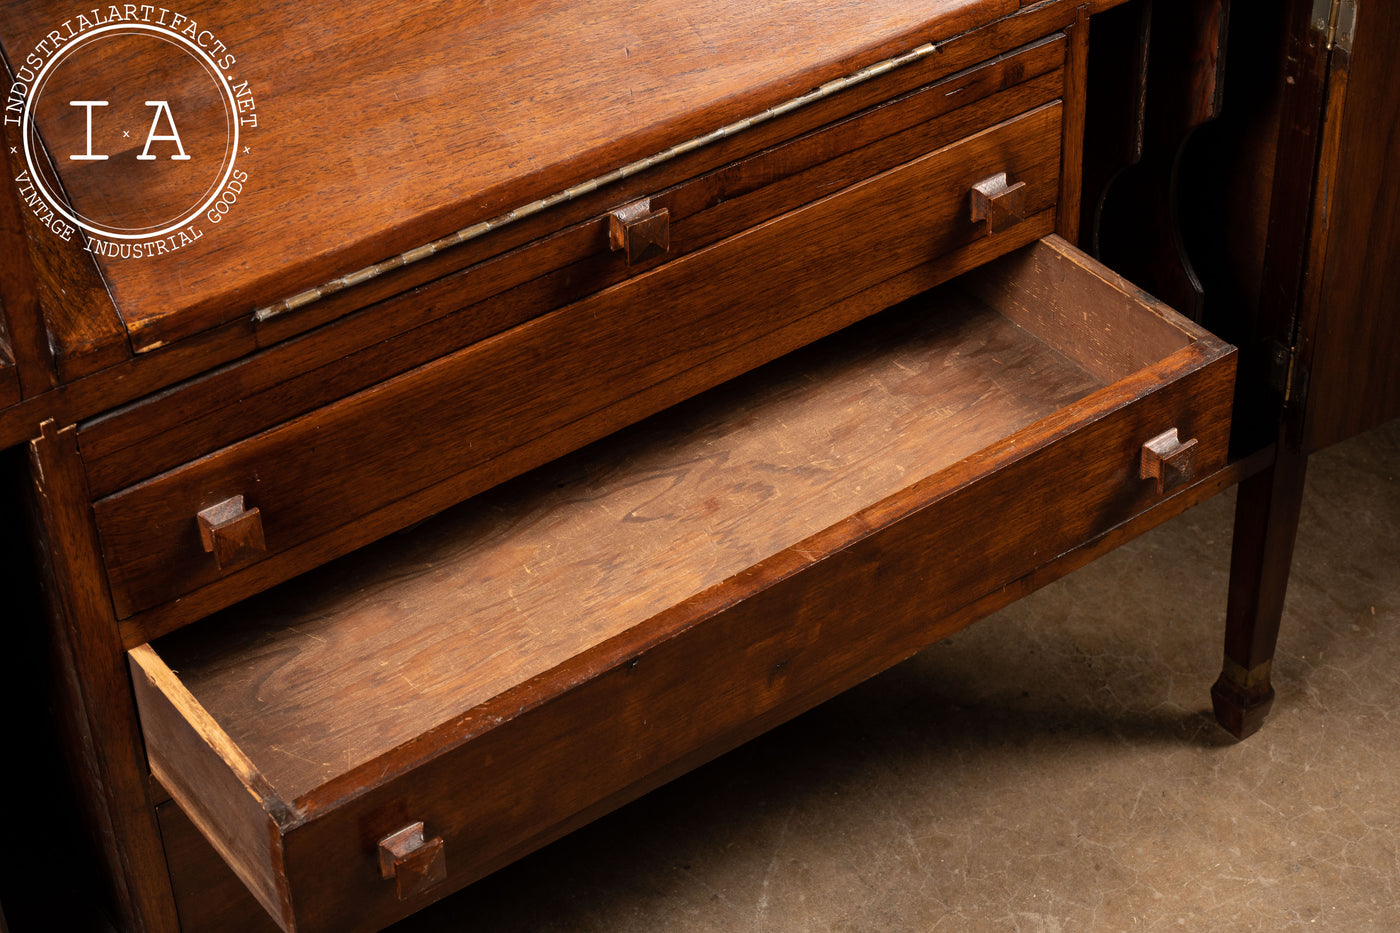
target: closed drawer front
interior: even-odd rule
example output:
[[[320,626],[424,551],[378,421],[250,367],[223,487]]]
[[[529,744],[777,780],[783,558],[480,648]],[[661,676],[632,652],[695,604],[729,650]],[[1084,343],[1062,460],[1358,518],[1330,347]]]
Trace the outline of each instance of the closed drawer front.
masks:
[[[376,929],[901,659],[966,623],[988,598],[1225,466],[1234,371],[1234,351],[1052,238],[643,424],[212,619],[130,652],[152,771],[275,919],[302,932]]]
[[[1054,228],[1061,144],[1061,104],[1048,104],[800,207],[416,370],[95,502],[95,512],[116,608],[131,646],[428,515],[799,346]],[[1021,222],[971,219],[972,188],[1002,173],[1015,185]]]
[[[391,297],[330,329],[281,344],[162,395],[82,424],[80,438],[93,496],[105,496],[552,310],[691,252],[1062,96],[1066,40],[1055,35],[1014,52],[902,94],[910,85],[904,68],[859,87],[864,102],[883,101],[810,130],[811,110],[805,109],[695,151],[720,165],[676,183],[656,169],[634,180],[641,194],[596,192],[591,218],[561,222],[561,227],[507,249],[501,246],[471,267]],[[636,202],[647,196],[655,212],[666,211],[670,247],[633,264],[610,241],[611,212]],[[777,134],[785,120],[805,119],[789,139]],[[483,247],[520,229],[509,226],[472,245]],[[828,99],[832,106],[843,101],[849,92]],[[889,100],[874,94],[888,87]]]

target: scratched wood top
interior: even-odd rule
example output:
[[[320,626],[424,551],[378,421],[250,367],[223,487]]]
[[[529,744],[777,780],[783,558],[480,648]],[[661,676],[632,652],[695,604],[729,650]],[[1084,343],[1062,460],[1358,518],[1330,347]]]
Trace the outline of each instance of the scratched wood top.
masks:
[[[235,87],[247,83],[258,125],[241,127],[233,168],[249,175],[237,203],[221,222],[196,221],[201,237],[171,253],[143,259],[97,259],[136,348],[147,348],[249,313],[254,309],[765,109],[871,63],[1017,11],[1018,0],[865,0],[859,3],[704,0],[639,4],[617,0],[525,0],[513,3],[371,3],[354,7],[286,0],[253,6],[196,0],[179,10],[199,27],[190,37],[235,57],[225,73]],[[38,122],[75,210],[136,230],[198,201],[218,178],[231,132],[213,79],[196,59],[156,36],[112,37],[68,58],[83,67],[56,68],[35,105]],[[0,0],[0,40],[11,63],[19,68],[47,33],[70,28],[48,2]],[[155,142],[156,161],[137,161],[158,111],[146,105],[155,89],[169,101],[188,161],[174,174],[174,143]],[[93,113],[93,149],[86,149],[86,111]],[[67,101],[100,99],[107,107],[72,107]],[[106,161],[70,160],[88,152],[110,155]]]
[[[789,358],[611,440],[475,499],[427,523],[156,643],[165,660],[288,801],[659,613],[1093,391],[1100,383],[1008,320],[955,292],[936,315],[915,304]]]

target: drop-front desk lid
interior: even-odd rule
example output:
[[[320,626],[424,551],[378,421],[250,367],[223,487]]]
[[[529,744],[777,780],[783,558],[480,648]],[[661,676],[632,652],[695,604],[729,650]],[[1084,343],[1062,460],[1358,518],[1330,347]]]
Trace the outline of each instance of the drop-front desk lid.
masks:
[[[13,172],[24,200],[66,259],[86,328],[107,316],[115,333],[137,353],[245,317],[332,280],[560,192],[769,108],[859,69],[1015,12],[1020,0],[864,0],[860,3],[706,0],[636,4],[619,0],[360,4],[298,3],[81,6],[11,0],[0,4],[4,55],[14,80],[7,97],[6,138]]]

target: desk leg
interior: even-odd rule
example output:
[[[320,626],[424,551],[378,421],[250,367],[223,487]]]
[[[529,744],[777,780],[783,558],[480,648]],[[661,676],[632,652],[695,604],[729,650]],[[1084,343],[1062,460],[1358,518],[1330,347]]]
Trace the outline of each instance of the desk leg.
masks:
[[[1307,455],[1281,442],[1274,466],[1239,485],[1235,518],[1223,670],[1211,693],[1218,723],[1238,738],[1244,738],[1259,730],[1275,696],[1270,677],[1302,502]]]

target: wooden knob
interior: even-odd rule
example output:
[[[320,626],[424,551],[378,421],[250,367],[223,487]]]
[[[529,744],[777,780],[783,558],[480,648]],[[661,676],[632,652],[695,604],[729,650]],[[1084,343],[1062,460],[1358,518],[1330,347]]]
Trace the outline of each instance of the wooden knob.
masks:
[[[396,880],[399,900],[406,900],[427,890],[446,879],[446,866],[444,844],[440,836],[425,840],[423,822],[416,822],[380,839],[378,845],[379,860],[382,878]]]
[[[987,235],[994,235],[1019,223],[1025,219],[1025,182],[1009,184],[1006,173],[999,173],[974,184],[971,193],[971,218],[974,223],[985,221]]]
[[[262,522],[258,508],[245,509],[243,495],[237,495],[196,513],[205,552],[213,553],[220,569],[224,569],[252,558],[266,551]]]
[[[1197,445],[1196,438],[1180,442],[1177,429],[1172,428],[1148,440],[1142,447],[1140,475],[1144,479],[1155,478],[1158,496],[1168,489],[1189,481],[1194,477],[1194,464]]]
[[[609,220],[609,236],[611,249],[615,251],[624,250],[628,265],[633,265],[669,250],[669,211],[664,208],[653,211],[648,197],[618,209],[611,214]]]

